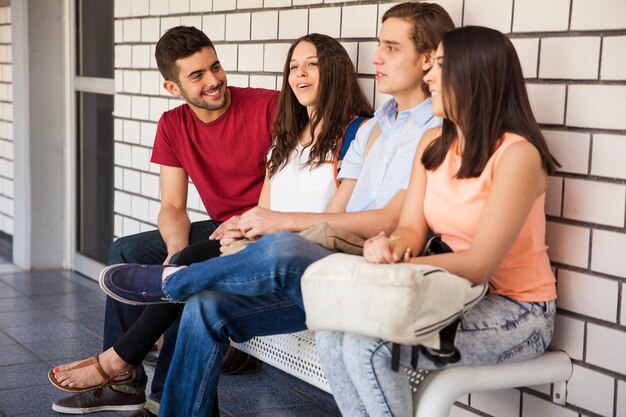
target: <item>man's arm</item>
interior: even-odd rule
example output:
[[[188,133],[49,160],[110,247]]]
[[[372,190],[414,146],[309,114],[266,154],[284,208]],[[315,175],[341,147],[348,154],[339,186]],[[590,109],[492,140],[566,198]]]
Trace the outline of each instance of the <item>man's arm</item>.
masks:
[[[285,231],[299,232],[315,224],[325,222],[335,228],[345,230],[365,238],[373,237],[382,231],[388,234],[392,232],[397,225],[404,198],[405,190],[400,190],[383,209],[356,212],[296,213],[278,212],[257,208],[251,210],[241,215],[240,227],[247,238],[254,238],[264,234]]]
[[[190,221],[186,210],[188,187],[188,177],[183,168],[161,165],[160,172],[161,206],[158,218],[158,227],[162,237],[165,242],[168,254],[164,263],[168,263],[171,256],[178,252],[189,245],[189,241]]]

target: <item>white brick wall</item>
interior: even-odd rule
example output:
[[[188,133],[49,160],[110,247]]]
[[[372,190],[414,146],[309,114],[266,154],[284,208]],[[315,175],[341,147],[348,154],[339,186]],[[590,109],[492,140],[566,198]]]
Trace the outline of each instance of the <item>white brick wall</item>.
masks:
[[[0,231],[10,235],[13,234],[13,132],[12,78],[11,33],[11,7],[1,7],[0,12],[0,203]]]
[[[563,172],[579,174],[588,174],[590,146],[590,135],[586,133],[582,133],[546,130],[543,133],[552,153],[561,164],[559,171]]]
[[[568,90],[567,111],[567,124],[571,126],[582,127],[589,127],[603,129],[607,129],[626,130],[626,99],[626,85],[571,85]]]
[[[518,39],[512,39],[513,44],[515,47],[522,66],[524,77],[529,78],[535,78],[537,75],[538,53],[539,47],[539,40],[530,38],[520,38]]]
[[[337,7],[325,8],[311,9],[309,15],[309,31],[312,33],[323,33],[336,38],[340,37],[341,23],[341,8]]]
[[[512,0],[465,0],[464,25],[474,25],[487,26],[498,30],[504,33],[509,33],[511,30],[512,8],[513,3]]]
[[[480,410],[490,415],[501,417],[515,417],[519,416],[520,402],[520,391],[511,389],[509,390],[502,390],[485,392],[473,393],[471,395],[470,403],[472,407]]]
[[[626,66],[623,65],[626,60],[626,36],[616,36],[614,37],[608,37],[604,38],[603,43],[602,60],[601,64],[602,68],[601,73],[601,78],[608,80],[626,80]]]
[[[626,305],[626,288],[624,288],[624,285],[621,285],[621,292],[622,294],[621,301],[620,305],[622,306]],[[621,311],[620,324],[623,325],[621,326],[626,325],[626,309],[622,308]]]
[[[554,84],[534,84],[528,83],[527,87],[530,103],[536,119],[539,123],[559,125],[563,125],[564,115],[566,88],[564,85]]]
[[[626,417],[626,381],[618,381],[617,407],[617,412],[616,417]]]
[[[615,393],[614,386],[614,378],[574,364],[573,374],[568,384],[568,403],[596,413],[602,416],[613,416],[613,405]]]
[[[557,318],[554,335],[551,344],[551,348],[556,349],[560,349],[567,352],[572,359],[579,360],[583,360],[583,354],[585,338],[585,323],[580,320],[572,318],[559,314]]]
[[[613,329],[608,328],[593,324],[588,324],[588,330],[587,361],[592,364],[599,366],[605,369],[624,374],[626,374],[626,361],[623,360],[623,347],[626,346],[626,333]]]
[[[536,417],[540,416],[561,417],[578,417],[578,413],[575,412],[554,404],[545,400],[538,398],[526,393],[523,393],[523,405],[524,403],[522,417]]]
[[[618,296],[618,284],[616,281],[562,269],[558,273],[558,283],[559,297],[556,304],[560,308],[587,316],[610,322],[615,323],[617,318]]]
[[[563,166],[547,180],[546,212],[548,216],[547,243],[557,276],[559,313],[552,347],[565,350],[577,363],[569,389],[568,404],[563,408],[545,400],[546,387],[539,387],[539,393],[513,391],[473,394],[464,400],[472,409],[453,408],[452,416],[494,415],[537,416],[573,417],[580,415],[626,416],[626,371],[622,362],[623,350],[606,350],[606,342],[624,346],[626,330],[626,255],[626,40],[626,0],[435,0],[448,10],[456,25],[483,24],[508,33],[518,53],[527,84],[531,104],[550,147]],[[162,112],[181,103],[165,93],[153,56],[156,41],[165,30],[180,23],[198,25],[215,42],[219,58],[228,74],[229,85],[274,88],[281,85],[285,55],[293,39],[310,32],[326,33],[340,40],[355,63],[361,88],[377,107],[390,97],[375,92],[371,59],[382,14],[396,2],[381,0],[119,0],[115,1],[115,188],[115,236],[121,236],[155,227],[159,206],[158,165],[148,163],[158,120]],[[0,230],[12,233],[12,131],[10,38],[6,39],[7,14],[0,9]],[[207,218],[198,194],[192,184],[187,200],[192,220]]]
[[[563,31],[567,30],[569,14],[570,0],[554,0],[547,2],[540,0],[516,0],[514,9],[513,32]]]
[[[278,38],[281,39],[293,39],[305,35],[308,31],[308,9],[297,9],[295,10],[284,10],[279,13]]]
[[[539,74],[539,78],[554,79],[593,79],[597,78],[599,64],[600,48],[600,37],[565,37],[563,38],[550,38],[544,39],[541,43],[541,52]]]
[[[604,0],[600,1],[594,0],[576,0],[571,3],[573,3],[570,30],[591,30],[614,29],[623,29],[626,13],[626,2],[619,0]]]
[[[623,249],[626,248],[626,234],[604,230],[594,230],[592,247],[591,268],[592,270],[624,278],[626,275],[626,258]]]
[[[579,267],[586,268],[588,264],[589,244],[590,229],[583,227],[565,224],[548,222],[547,226],[546,237],[547,243],[549,247],[549,254],[552,261]]]
[[[559,177],[554,177],[550,176],[548,179],[548,189],[546,194],[545,211],[548,216],[558,216],[561,214],[562,196],[563,183],[563,179]]]
[[[609,226],[613,226],[624,227],[624,212],[626,200],[626,187],[622,184],[603,183],[595,181],[582,180],[576,179],[566,179],[564,187],[565,188],[564,197],[563,214],[565,218],[593,223],[597,223]]]

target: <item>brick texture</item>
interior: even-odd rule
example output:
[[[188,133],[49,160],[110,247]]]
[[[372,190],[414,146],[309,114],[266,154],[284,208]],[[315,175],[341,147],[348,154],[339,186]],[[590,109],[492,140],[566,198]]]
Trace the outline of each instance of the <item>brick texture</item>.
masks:
[[[11,22],[11,12],[10,7],[1,7],[0,12],[0,231],[10,235],[14,233],[13,192],[13,120],[12,89]]]

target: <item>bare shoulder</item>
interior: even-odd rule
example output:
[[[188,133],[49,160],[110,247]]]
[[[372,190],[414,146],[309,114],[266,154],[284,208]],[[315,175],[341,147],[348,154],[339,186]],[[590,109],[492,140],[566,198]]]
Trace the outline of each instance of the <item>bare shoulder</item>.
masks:
[[[419,144],[417,149],[416,156],[421,156],[426,148],[433,142],[441,136],[442,131],[442,127],[433,127],[425,132],[422,137]]]
[[[510,145],[502,154],[499,165],[519,164],[524,166],[542,169],[542,164],[541,155],[538,149],[533,144],[526,140],[522,140]]]
[[[515,143],[509,146],[503,153],[497,164],[495,175],[501,178],[508,178],[515,182],[533,184],[537,196],[545,192],[547,176],[539,150],[530,142],[523,140]]]

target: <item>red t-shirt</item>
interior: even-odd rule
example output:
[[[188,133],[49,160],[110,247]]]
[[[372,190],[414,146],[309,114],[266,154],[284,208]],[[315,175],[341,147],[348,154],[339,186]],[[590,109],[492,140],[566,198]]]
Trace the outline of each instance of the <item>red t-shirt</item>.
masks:
[[[212,122],[205,123],[200,120],[186,103],[163,114],[158,124],[151,162],[163,165],[183,168],[196,186],[207,212],[213,220],[224,221],[233,215],[242,213],[257,204],[265,173],[265,158],[271,142],[271,129],[279,92],[262,89],[229,87],[231,102],[225,113]]]

